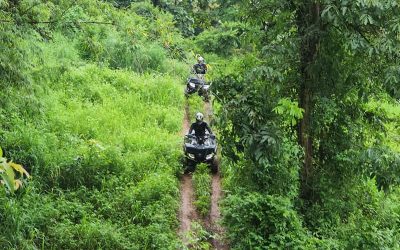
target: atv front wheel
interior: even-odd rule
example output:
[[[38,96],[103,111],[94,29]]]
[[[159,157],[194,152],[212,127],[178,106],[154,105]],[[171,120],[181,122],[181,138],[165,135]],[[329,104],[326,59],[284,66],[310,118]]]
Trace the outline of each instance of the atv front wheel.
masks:
[[[214,174],[218,173],[218,168],[219,164],[217,159],[215,157],[211,163],[211,172]]]
[[[195,171],[195,167],[196,165],[193,161],[186,159],[185,164],[184,174],[186,174],[191,173]]]

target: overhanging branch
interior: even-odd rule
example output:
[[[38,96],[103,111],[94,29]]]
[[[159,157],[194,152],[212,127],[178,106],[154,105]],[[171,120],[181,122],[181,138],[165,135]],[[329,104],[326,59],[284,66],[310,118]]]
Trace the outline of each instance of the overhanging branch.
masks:
[[[91,21],[66,21],[61,23],[67,23],[84,24],[98,24],[111,25],[115,25],[115,23],[113,22],[92,21]],[[56,20],[54,21],[29,21],[24,23],[33,24],[49,24],[58,23],[62,21]],[[15,21],[11,20],[0,20],[0,23],[12,23]]]

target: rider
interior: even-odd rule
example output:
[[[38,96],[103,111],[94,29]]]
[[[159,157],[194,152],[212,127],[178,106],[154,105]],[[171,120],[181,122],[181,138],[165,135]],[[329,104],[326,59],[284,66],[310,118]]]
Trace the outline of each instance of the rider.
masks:
[[[204,80],[204,76],[207,72],[207,66],[203,57],[199,56],[197,59],[198,63],[193,66],[193,70],[195,74],[197,74],[200,79],[203,80]]]
[[[194,132],[196,137],[198,138],[200,137],[204,137],[206,133],[206,129],[209,133],[210,134],[212,134],[212,131],[207,123],[203,121],[204,116],[203,115],[203,114],[199,112],[195,115],[196,121],[197,122],[192,123],[191,128],[190,126],[189,134],[192,134],[194,130]]]

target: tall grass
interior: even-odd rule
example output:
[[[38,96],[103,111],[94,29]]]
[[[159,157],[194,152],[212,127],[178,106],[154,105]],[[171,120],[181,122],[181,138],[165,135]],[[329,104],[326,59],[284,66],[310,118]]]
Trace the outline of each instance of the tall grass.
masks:
[[[196,171],[193,176],[193,181],[195,197],[195,201],[194,203],[198,211],[203,218],[207,216],[209,214],[211,206],[211,180],[209,172],[210,172],[209,167],[205,164],[199,164],[196,169]]]
[[[177,249],[180,243],[175,231],[178,225],[176,215],[179,204],[179,191],[176,177],[180,171],[181,139],[179,134],[183,117],[184,99],[182,92],[183,63],[175,62],[168,70],[169,74],[150,73],[138,74],[126,69],[117,70],[80,60],[78,51],[73,43],[66,43],[67,39],[60,35],[52,44],[40,44],[43,53],[48,60],[32,71],[33,84],[23,86],[7,86],[1,94],[1,114],[0,145],[6,150],[7,158],[18,160],[33,174],[33,179],[25,189],[12,197],[0,192],[0,249]],[[163,58],[160,64],[167,65]]]
[[[199,112],[203,113],[205,116],[204,102],[201,97],[196,94],[194,94],[188,98],[188,104],[189,110],[188,115],[190,120],[194,122],[195,120],[195,114]]]

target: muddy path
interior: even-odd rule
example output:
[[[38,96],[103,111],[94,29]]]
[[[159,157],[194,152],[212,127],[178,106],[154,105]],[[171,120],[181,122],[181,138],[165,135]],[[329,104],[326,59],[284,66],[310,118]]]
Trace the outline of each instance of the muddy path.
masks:
[[[187,237],[191,227],[191,223],[199,218],[198,214],[194,205],[194,193],[193,189],[192,176],[186,174],[182,176],[180,186],[181,203],[179,213],[179,219],[180,223],[179,234],[180,235],[184,245],[189,245],[189,240]],[[188,117],[189,111],[188,103],[186,101],[185,108],[185,112],[182,129],[181,133],[182,137],[187,133],[190,127],[190,118]]]
[[[219,207],[219,202],[221,199],[223,194],[222,190],[221,181],[220,170],[220,166],[218,166],[219,170],[215,175],[214,173],[212,177],[211,188],[211,204],[210,213],[208,217],[206,218],[204,223],[209,231],[211,232],[214,237],[211,241],[212,245],[215,249],[222,250],[229,249],[228,245],[224,239],[224,233],[225,233],[224,229],[221,225],[221,213]],[[207,122],[212,123],[214,116],[212,106],[210,102],[206,102],[204,105],[205,115]]]

